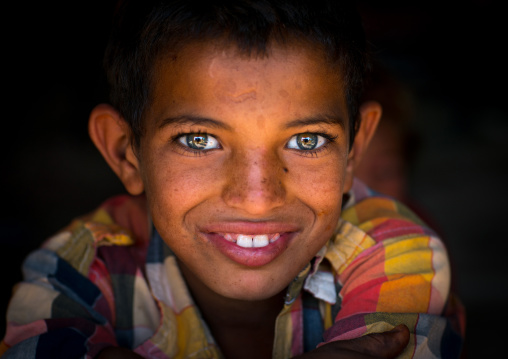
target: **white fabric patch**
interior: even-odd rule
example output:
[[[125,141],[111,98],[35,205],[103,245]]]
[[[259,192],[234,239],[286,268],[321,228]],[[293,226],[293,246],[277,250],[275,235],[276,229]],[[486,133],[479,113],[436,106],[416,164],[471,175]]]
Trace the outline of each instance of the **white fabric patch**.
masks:
[[[146,282],[140,276],[136,276],[134,284],[133,312],[134,330],[134,347],[140,345],[154,334],[159,324],[160,318],[159,312]]]
[[[40,319],[51,318],[53,300],[60,294],[58,292],[48,286],[40,285],[37,283],[29,283],[23,282],[16,287],[15,292],[10,302],[9,309],[7,312],[7,321],[19,324],[27,324]],[[30,308],[30,310],[26,310],[26,308]]]
[[[337,296],[335,287],[333,274],[330,272],[317,271],[315,274],[309,275],[305,281],[304,285],[304,289],[308,291],[313,294],[317,298],[323,300],[331,304],[335,304]]]

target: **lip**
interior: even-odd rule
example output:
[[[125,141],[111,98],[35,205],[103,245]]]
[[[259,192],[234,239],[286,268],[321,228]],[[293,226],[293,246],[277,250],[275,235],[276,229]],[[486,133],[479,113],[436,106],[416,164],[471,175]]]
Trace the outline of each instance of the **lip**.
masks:
[[[298,226],[285,223],[263,222],[226,222],[207,226],[201,229],[201,233],[206,239],[210,243],[224,255],[236,263],[249,267],[259,267],[268,264],[277,258],[288,246],[299,230]],[[280,237],[275,241],[263,247],[257,248],[243,248],[227,240],[219,233],[246,234],[254,235],[274,233],[279,233]]]

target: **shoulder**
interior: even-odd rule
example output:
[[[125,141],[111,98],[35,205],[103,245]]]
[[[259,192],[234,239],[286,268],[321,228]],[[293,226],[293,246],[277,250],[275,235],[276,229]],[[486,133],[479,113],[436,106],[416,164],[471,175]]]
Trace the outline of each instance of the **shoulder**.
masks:
[[[344,208],[334,236],[329,242],[325,256],[329,261],[337,275],[342,276],[343,280],[354,278],[360,272],[366,274],[371,272],[385,278],[390,275],[405,275],[409,273],[419,273],[425,276],[426,273],[433,273],[432,277],[442,279],[445,288],[449,280],[449,263],[446,249],[434,231],[430,228],[407,207],[393,199],[376,193],[370,190],[356,179],[353,188],[349,193],[350,197]]]
[[[409,244],[416,244],[419,238],[427,242],[432,241],[440,242],[435,232],[423,221],[405,205],[387,196],[374,192],[361,182],[355,179],[353,187],[348,194],[349,198],[344,205],[334,237],[329,244],[329,251],[338,250],[347,254],[350,260],[363,251],[377,245],[387,246],[394,243],[409,240]]]
[[[454,326],[443,314],[450,302],[450,281],[451,277],[448,255],[445,247],[434,231],[406,206],[388,197],[375,193],[357,180],[344,209],[335,234],[327,245],[325,256],[332,267],[338,294],[337,302],[331,310],[334,323],[324,334],[325,341],[349,339],[367,334],[386,331],[401,323],[405,324],[410,328],[412,337],[420,339],[412,341],[403,354],[409,357],[417,356],[421,353],[429,353],[429,347],[437,348],[445,342],[449,343],[457,342]],[[460,322],[462,315],[459,308],[456,316]]]
[[[155,330],[160,319],[155,302],[151,298],[147,282],[143,273],[144,258],[148,240],[148,221],[143,198],[121,196],[110,199],[89,214],[76,219],[67,227],[48,240],[37,250],[29,254],[23,265],[24,280],[16,285],[7,313],[7,330],[2,351],[19,343],[13,350],[24,350],[28,343],[35,342],[37,353],[51,347],[61,347],[63,342],[74,343],[65,349],[74,353],[96,353],[106,345],[124,345],[132,348],[147,339]],[[131,310],[136,303],[144,303],[135,311]]]
[[[101,204],[97,209],[72,221],[69,225],[43,243],[40,250],[35,252],[26,259],[29,263],[32,256],[40,256],[41,252],[50,255],[55,255],[69,264],[82,275],[87,276],[92,263],[100,251],[105,252],[106,248],[123,251],[128,250],[134,257],[136,252],[145,252],[148,243],[149,229],[148,219],[144,197],[134,197],[126,195],[120,195],[109,199]]]
[[[390,235],[394,236],[406,234],[420,233],[425,233],[431,235],[436,235],[416,214],[405,205],[390,197],[375,192],[371,190],[359,180],[355,179],[352,189],[348,194],[349,198],[345,204],[341,214],[341,220],[349,223],[368,233],[378,241],[385,239]],[[391,229],[397,231],[393,233],[386,232],[385,234],[375,232],[381,228],[387,231]]]

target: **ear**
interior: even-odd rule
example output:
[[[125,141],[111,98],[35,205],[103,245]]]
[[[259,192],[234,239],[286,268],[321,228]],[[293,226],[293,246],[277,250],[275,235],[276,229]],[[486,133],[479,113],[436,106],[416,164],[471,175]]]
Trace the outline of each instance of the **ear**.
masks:
[[[131,141],[131,129],[116,109],[106,104],[102,104],[95,107],[92,111],[90,115],[88,128],[90,137],[106,161],[122,182],[129,193],[133,195],[140,194],[145,190],[140,172],[140,163],[133,148]]]
[[[346,169],[346,174],[344,192],[345,194],[351,188],[355,170],[362,158],[376,130],[382,114],[382,107],[377,101],[366,101],[360,107],[360,126],[355,137],[352,147],[349,154]]]

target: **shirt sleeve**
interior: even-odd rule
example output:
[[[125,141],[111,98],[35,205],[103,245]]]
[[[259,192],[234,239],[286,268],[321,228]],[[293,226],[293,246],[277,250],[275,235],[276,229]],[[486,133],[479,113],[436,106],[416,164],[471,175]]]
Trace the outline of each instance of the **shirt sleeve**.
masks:
[[[118,344],[111,324],[112,312],[100,288],[79,272],[54,252],[46,249],[41,249],[29,254],[23,265],[24,281],[16,286],[7,311],[7,331],[0,350],[5,351],[1,358],[92,358],[106,347]]]
[[[148,339],[159,325],[159,314],[156,304],[153,300],[139,262],[139,251],[130,233],[113,223],[104,211],[98,210],[89,221],[77,220],[68,228],[44,243],[42,247],[29,255],[23,264],[23,281],[15,286],[7,312],[7,328],[5,337],[0,346],[0,357],[5,358],[93,358],[103,349],[110,346],[119,346],[133,349]]]
[[[364,221],[359,226],[344,221],[334,244],[326,256],[334,266],[339,292],[339,301],[332,311],[333,325],[324,332],[324,342],[349,339],[372,333],[384,332],[401,323],[405,324],[411,332],[410,342],[401,356],[403,358],[458,358],[462,344],[463,324],[463,311],[460,303],[450,292],[450,267],[445,247],[437,237],[420,225],[404,218],[381,217]]]

